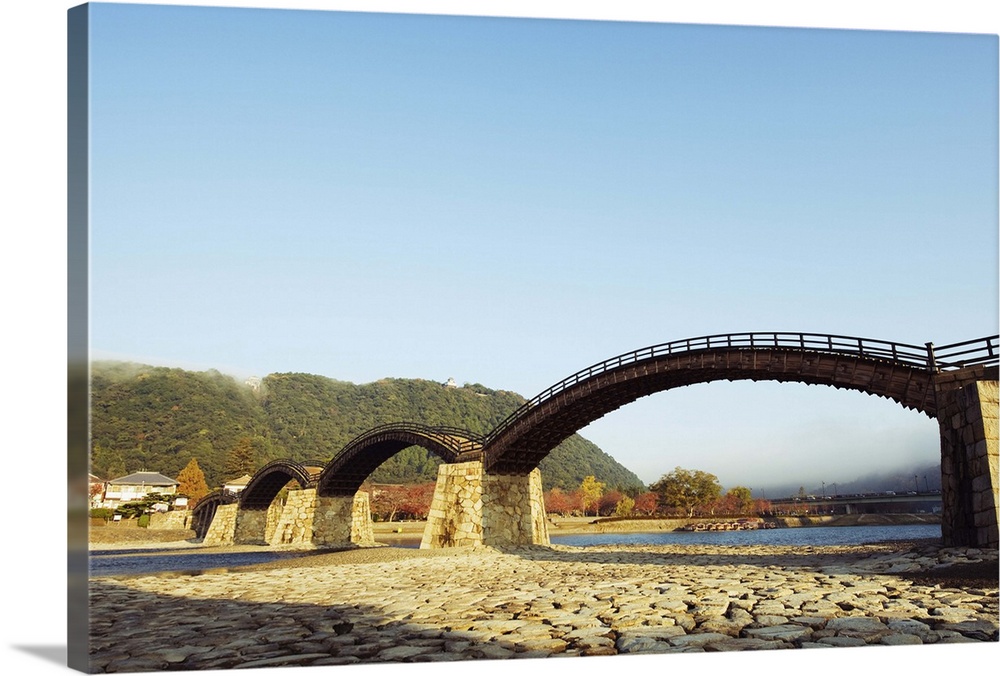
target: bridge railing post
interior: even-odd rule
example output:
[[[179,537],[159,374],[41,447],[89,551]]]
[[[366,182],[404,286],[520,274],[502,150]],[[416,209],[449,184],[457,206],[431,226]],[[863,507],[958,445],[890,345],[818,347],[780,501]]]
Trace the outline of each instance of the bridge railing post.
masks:
[[[935,373],[939,372],[939,370],[935,354],[934,346],[932,342],[928,342],[925,344],[927,352],[927,367],[930,372]]]

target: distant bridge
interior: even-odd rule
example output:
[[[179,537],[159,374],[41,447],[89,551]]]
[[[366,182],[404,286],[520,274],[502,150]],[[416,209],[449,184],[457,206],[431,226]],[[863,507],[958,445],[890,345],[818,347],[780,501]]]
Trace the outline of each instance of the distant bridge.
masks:
[[[826,385],[882,397],[938,420],[942,443],[943,532],[947,544],[997,543],[997,477],[990,474],[990,462],[996,463],[996,394],[1000,335],[941,346],[917,345],[837,335],[781,332],[755,332],[711,335],[668,342],[625,353],[590,366],[553,385],[521,406],[484,437],[460,429],[405,422],[381,425],[358,436],[314,472],[285,460],[260,469],[240,497],[240,509],[252,513],[266,510],[281,487],[293,479],[325,501],[351,498],[377,466],[408,446],[418,445],[438,455],[446,466],[476,464],[482,478],[453,472],[455,485],[470,481],[485,498],[463,497],[464,488],[448,488],[456,494],[441,499],[440,510],[467,510],[461,516],[449,511],[439,528],[453,528],[469,519],[481,519],[472,531],[500,530],[494,518],[481,513],[501,484],[521,498],[538,493],[531,513],[540,510],[540,488],[513,488],[515,479],[498,483],[497,477],[531,478],[543,458],[569,436],[606,414],[643,397],[679,387],[722,380],[761,380]],[[503,527],[512,533],[540,527],[523,522]],[[511,507],[503,518],[524,518],[524,509]],[[437,533],[438,542],[453,542],[452,535]],[[527,537],[527,542],[548,540],[546,534]],[[264,532],[263,516],[252,530]],[[343,515],[344,506],[325,511]]]
[[[920,512],[941,512],[943,503],[942,494],[940,490],[934,491],[896,493],[892,492],[828,496],[787,497],[768,501],[774,511],[798,511],[847,514],[859,513]]]

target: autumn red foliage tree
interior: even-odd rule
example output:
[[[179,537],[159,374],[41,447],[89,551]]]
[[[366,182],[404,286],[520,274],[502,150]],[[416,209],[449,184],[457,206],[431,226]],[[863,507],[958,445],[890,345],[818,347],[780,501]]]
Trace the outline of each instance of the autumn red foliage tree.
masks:
[[[402,502],[400,506],[400,512],[407,518],[417,520],[423,520],[427,518],[433,497],[436,484],[432,482],[408,485],[404,487]]]
[[[370,507],[373,517],[380,521],[392,521],[405,519],[422,520],[427,518],[433,497],[435,486],[434,482],[417,484],[403,485],[382,485],[372,484],[363,488],[369,492],[370,498]]]
[[[659,502],[659,496],[654,492],[644,492],[635,497],[634,512],[647,516],[653,515],[657,510]]]
[[[582,506],[580,502],[579,495],[575,493],[568,493],[557,487],[544,493],[544,501],[547,513],[554,514],[559,514],[560,516],[567,517],[575,513],[582,511]]]
[[[609,516],[614,514],[617,505],[624,495],[618,490],[612,489],[602,494],[597,502],[598,515],[603,516]]]

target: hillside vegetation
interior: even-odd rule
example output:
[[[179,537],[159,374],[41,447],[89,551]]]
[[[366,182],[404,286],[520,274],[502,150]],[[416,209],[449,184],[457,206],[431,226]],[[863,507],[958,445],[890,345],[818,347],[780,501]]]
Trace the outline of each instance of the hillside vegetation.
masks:
[[[288,458],[308,464],[325,464],[354,437],[379,424],[402,421],[459,427],[484,435],[526,400],[516,393],[489,389],[478,384],[450,388],[429,380],[390,379],[359,385],[310,374],[287,373],[266,375],[257,391],[217,371],[194,372],[181,369],[98,361],[92,365],[92,472],[107,479],[144,469],[174,476],[194,457],[213,487],[242,474],[239,455],[250,445],[254,469],[276,459]],[[608,486],[630,491],[643,488],[638,477],[586,439],[574,434],[540,463],[545,488],[576,489],[586,475],[593,475]],[[439,460],[419,447],[409,447],[385,463],[371,477],[379,483],[408,483],[435,479]]]

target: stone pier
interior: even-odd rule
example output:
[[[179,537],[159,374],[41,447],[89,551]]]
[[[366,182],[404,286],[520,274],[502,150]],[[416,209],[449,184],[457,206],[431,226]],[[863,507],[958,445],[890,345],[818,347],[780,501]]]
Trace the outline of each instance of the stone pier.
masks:
[[[203,541],[206,546],[226,546],[235,544],[292,545],[328,547],[373,546],[375,542],[368,493],[363,491],[349,497],[318,497],[314,488],[290,491],[284,505],[275,502],[266,510],[240,509],[238,504],[221,505],[217,509]]]
[[[549,544],[542,491],[541,476],[537,468],[525,476],[485,474],[481,461],[440,465],[437,483],[421,545],[422,549],[481,545],[504,546]]]
[[[278,514],[273,524],[269,524],[266,535],[267,542],[272,545],[302,545],[311,543],[312,537],[313,520],[316,506],[316,489],[303,489],[289,492],[285,504]]]
[[[237,518],[239,505],[235,504],[220,505],[216,510],[211,523],[203,539],[203,546],[226,546],[234,544]]]
[[[248,509],[244,508],[237,511],[233,540],[233,544],[257,544],[266,545],[268,515],[272,513],[270,509]]]
[[[998,500],[998,414],[998,383],[996,379],[985,379],[972,368],[938,375],[935,383],[938,401],[938,418],[941,440],[943,517],[942,534],[945,546],[999,547],[998,524],[1000,520],[1000,504]]]
[[[371,546],[375,544],[373,527],[371,517],[369,494],[364,491],[360,491],[353,496],[316,497],[312,526],[312,543],[319,547]]]

